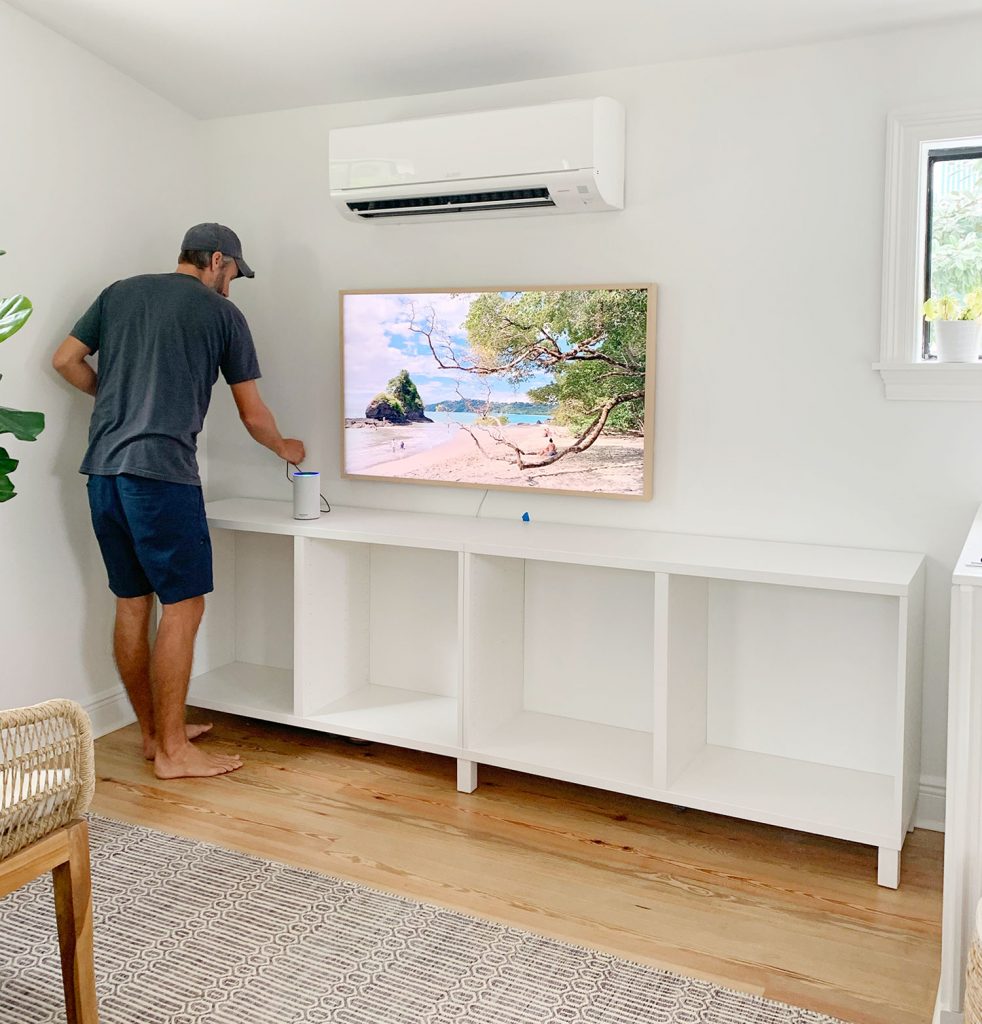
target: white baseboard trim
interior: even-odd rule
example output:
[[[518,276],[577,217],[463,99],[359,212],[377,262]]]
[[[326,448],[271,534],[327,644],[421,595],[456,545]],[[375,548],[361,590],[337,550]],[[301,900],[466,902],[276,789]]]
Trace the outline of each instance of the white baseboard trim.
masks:
[[[91,719],[94,737],[98,738],[134,722],[136,718],[124,689],[119,686],[101,692],[82,705]]]
[[[915,827],[944,833],[945,805],[946,794],[944,778],[939,776],[926,776],[921,776],[918,799],[914,816]]]

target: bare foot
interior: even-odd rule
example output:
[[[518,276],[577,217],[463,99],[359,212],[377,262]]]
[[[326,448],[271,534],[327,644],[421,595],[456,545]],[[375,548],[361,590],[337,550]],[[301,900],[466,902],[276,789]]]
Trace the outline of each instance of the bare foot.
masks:
[[[211,754],[188,744],[173,756],[165,756],[162,751],[158,751],[154,759],[154,772],[157,778],[168,779],[187,777],[209,777],[229,773],[242,767],[242,760],[236,755]]]
[[[188,740],[193,740],[210,731],[214,726],[210,723],[206,724],[192,725],[186,725],[186,732]],[[144,755],[147,760],[154,760],[156,753],[156,743],[155,739],[143,740],[143,747]]]

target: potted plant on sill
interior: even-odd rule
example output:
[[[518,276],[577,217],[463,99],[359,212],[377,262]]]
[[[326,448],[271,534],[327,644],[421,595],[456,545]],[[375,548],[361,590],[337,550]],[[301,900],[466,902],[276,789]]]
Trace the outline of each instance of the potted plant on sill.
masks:
[[[923,311],[926,322],[935,322],[935,341],[939,362],[978,362],[982,343],[982,287],[968,293],[963,304],[948,294],[938,299],[932,298],[924,302]]]
[[[0,435],[10,433],[19,441],[35,441],[44,428],[44,414],[0,407]],[[24,295],[16,295],[10,298],[0,298],[0,342],[5,341],[24,326],[33,309],[31,302]],[[4,502],[15,496],[16,492],[8,476],[18,466],[18,460],[11,458],[4,448],[0,446],[0,502]],[[4,251],[0,249],[0,256],[4,255]]]

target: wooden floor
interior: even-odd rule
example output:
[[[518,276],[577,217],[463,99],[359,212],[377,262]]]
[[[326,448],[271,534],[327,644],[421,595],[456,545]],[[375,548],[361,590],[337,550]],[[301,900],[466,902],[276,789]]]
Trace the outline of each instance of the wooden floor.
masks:
[[[138,754],[135,725],[98,740],[94,812],[318,870],[772,998],[827,1013],[855,1024],[925,1024],[931,1017],[939,972],[942,835],[919,830],[907,837],[899,892],[876,886],[876,850],[501,770],[481,768],[479,790],[468,796],[455,791],[455,763],[450,759],[227,716],[192,711],[191,719],[217,722],[209,748],[242,752],[246,767],[224,778],[159,782]]]

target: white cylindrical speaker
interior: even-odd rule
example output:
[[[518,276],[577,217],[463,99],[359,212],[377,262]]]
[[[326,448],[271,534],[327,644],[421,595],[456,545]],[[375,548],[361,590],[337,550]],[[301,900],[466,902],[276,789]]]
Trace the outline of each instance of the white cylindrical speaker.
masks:
[[[293,500],[294,518],[300,520],[318,519],[321,514],[320,506],[319,471],[298,471],[292,473],[293,489]]]

